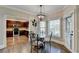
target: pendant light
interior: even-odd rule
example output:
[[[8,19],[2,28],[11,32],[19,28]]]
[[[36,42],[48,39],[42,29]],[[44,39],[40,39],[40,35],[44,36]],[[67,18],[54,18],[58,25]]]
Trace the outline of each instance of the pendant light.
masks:
[[[42,7],[43,9],[43,5],[40,5],[40,12],[37,16],[40,20],[40,21],[44,19],[45,17],[45,16],[42,11],[43,11]]]

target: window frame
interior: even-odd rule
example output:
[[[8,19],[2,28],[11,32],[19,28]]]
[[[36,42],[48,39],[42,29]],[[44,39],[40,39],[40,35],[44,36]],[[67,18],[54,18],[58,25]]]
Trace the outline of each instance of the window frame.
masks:
[[[47,25],[46,21],[40,21],[39,23],[39,37],[42,37],[40,35],[41,29],[40,28],[45,28],[45,34],[46,32],[46,27],[47,29],[46,23]],[[41,27],[40,24],[40,22],[45,22],[45,27]],[[44,38],[48,35],[46,34]]]
[[[49,21],[58,20],[60,21],[60,30],[59,31],[60,31],[60,35],[59,36],[52,36],[52,38],[61,38],[62,37],[62,21],[61,21],[61,18],[56,18],[48,21],[48,24],[49,24]],[[50,37],[49,33],[47,34],[48,37]],[[49,29],[46,31],[49,32]],[[48,28],[50,28],[48,27]],[[49,26],[49,25],[48,25]]]

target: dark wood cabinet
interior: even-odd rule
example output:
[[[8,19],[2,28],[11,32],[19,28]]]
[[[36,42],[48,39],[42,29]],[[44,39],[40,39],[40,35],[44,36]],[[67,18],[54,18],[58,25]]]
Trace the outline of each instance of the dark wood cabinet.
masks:
[[[28,28],[29,24],[28,20],[27,22],[16,21],[8,20],[6,21],[7,23],[7,28],[13,28],[14,23],[15,24],[18,24],[18,27],[23,27]]]
[[[24,31],[20,31],[20,35],[24,35],[28,37],[29,33],[28,31],[22,30]]]
[[[19,29],[20,28],[23,28],[28,29],[29,24],[28,20],[27,22],[16,21],[9,20],[5,21],[7,22],[7,27],[6,25],[7,29],[11,28],[10,29],[14,27],[13,26],[14,24],[18,24]],[[24,35],[28,37],[29,31],[27,30],[20,30],[20,35]],[[13,35],[13,30],[9,31],[9,30],[6,32],[7,37],[12,37]]]
[[[7,31],[6,35],[8,36],[6,37],[12,37],[13,36],[13,32],[11,31]]]
[[[27,36],[28,37],[29,32],[24,30],[20,31],[20,36],[23,35]],[[8,36],[6,37],[13,37],[13,31],[7,31],[6,35]]]

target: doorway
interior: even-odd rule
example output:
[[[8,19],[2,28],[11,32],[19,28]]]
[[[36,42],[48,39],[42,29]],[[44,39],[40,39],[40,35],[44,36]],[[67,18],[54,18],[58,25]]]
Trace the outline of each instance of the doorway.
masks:
[[[12,48],[14,46],[23,44],[27,44],[29,38],[28,33],[29,35],[28,28],[29,22],[27,21],[22,20],[18,20],[18,21],[14,19],[7,19],[6,22],[6,34],[7,42],[7,46],[8,48]],[[16,25],[17,23],[17,27],[19,30],[19,35],[15,38],[14,34],[14,30],[12,29],[14,29],[14,25]]]
[[[74,28],[73,30],[74,26],[74,22],[72,21],[74,21],[73,14],[73,12],[70,16],[66,17],[65,22],[66,35],[66,43],[70,50],[71,49],[74,47],[72,46],[74,43],[74,39],[73,41],[74,36],[73,38],[74,34]]]

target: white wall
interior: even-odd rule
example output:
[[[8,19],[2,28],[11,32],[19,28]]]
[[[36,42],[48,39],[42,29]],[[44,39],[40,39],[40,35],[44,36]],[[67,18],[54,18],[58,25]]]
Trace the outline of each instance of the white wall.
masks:
[[[77,25],[77,27],[76,25],[77,29],[76,31],[77,33],[76,37],[77,35],[76,41],[77,47],[76,45],[77,49],[77,52],[79,52],[79,6],[77,6],[77,11],[76,9],[77,13],[76,11],[77,15],[77,23],[76,21]]]
[[[36,22],[38,22],[36,18],[34,17],[30,17],[29,20],[29,31],[34,31],[32,32],[37,33],[37,27],[34,27],[32,24],[32,22],[35,18]]]
[[[0,49],[7,47],[6,46],[6,23],[5,16],[1,15],[0,16]]]

